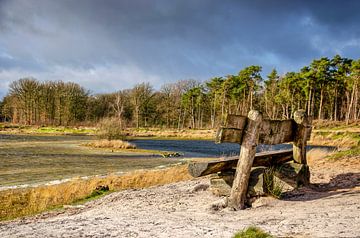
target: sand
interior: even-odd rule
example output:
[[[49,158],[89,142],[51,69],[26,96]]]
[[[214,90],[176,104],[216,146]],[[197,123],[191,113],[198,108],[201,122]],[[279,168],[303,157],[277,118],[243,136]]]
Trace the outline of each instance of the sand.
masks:
[[[239,211],[231,211],[227,209],[214,209],[221,199],[211,194],[208,189],[209,178],[197,179],[144,189],[120,191],[78,207],[68,207],[64,210],[55,212],[47,212],[36,216],[0,223],[0,237],[7,237],[231,237],[236,232],[249,226],[254,225],[278,237],[360,237],[360,157],[333,162],[327,162],[323,160],[309,161],[312,173],[312,186],[288,193],[281,201],[271,198],[262,198],[255,202],[254,207]]]

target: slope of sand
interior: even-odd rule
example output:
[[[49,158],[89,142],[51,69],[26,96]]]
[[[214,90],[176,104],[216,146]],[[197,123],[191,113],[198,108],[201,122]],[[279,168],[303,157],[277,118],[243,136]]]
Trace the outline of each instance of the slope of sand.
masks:
[[[310,161],[312,173],[312,188],[304,188],[287,194],[283,200],[277,200],[270,198],[262,198],[255,203],[256,208],[252,208],[236,212],[225,209],[215,210],[212,205],[220,200],[207,190],[208,178],[197,179],[139,190],[126,190],[114,193],[95,201],[90,202],[82,207],[70,207],[60,212],[49,212],[33,217],[7,222],[0,223],[0,237],[7,237],[230,237],[237,231],[251,225],[255,225],[279,237],[360,237],[360,158],[354,158],[330,163],[320,160],[316,162]]]

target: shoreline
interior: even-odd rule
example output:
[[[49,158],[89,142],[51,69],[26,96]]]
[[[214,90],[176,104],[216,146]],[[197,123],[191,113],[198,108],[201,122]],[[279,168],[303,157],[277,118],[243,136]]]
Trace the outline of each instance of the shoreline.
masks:
[[[309,158],[309,165],[311,169],[311,187],[302,188],[287,194],[284,199],[279,200],[268,197],[264,197],[258,200],[253,208],[234,212],[227,209],[214,209],[214,205],[222,199],[215,196],[208,190],[209,181],[207,177],[194,179],[162,185],[151,186],[143,189],[129,189],[112,193],[79,206],[68,206],[63,210],[51,211],[33,216],[10,221],[0,222],[0,234],[9,237],[23,236],[28,237],[77,237],[81,236],[94,237],[216,237],[232,237],[234,233],[249,226],[254,225],[273,235],[281,237],[305,238],[330,237],[356,237],[360,234],[358,204],[360,197],[360,162],[356,158],[330,162],[323,158]]]

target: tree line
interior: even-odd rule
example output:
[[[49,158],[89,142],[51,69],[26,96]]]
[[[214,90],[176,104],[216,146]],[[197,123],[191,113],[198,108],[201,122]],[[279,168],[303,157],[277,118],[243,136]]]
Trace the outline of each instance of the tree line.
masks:
[[[203,128],[213,128],[219,125],[226,114],[239,114],[246,115],[250,109],[260,110],[267,117],[273,119],[289,119],[296,110],[303,109],[315,119],[349,122],[360,118],[360,59],[354,60],[337,55],[330,59],[325,57],[313,60],[310,65],[303,67],[299,72],[289,72],[281,76],[274,68],[264,79],[261,74],[262,66],[250,66],[241,70],[238,74],[212,78],[204,82],[193,80],[181,80],[174,83],[163,84],[160,90],[156,90],[148,83],[140,83],[129,89],[121,90],[113,93],[92,95],[89,91],[74,82],[50,81],[41,82],[33,78],[24,78],[13,82],[9,87],[9,91],[0,104],[0,119],[14,123],[36,125],[75,125],[85,123],[95,123],[104,118],[115,117],[125,126],[132,127]]]

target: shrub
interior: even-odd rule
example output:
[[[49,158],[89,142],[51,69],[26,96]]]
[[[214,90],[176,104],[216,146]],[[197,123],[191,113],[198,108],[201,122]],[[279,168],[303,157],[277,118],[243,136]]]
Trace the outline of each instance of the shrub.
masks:
[[[264,183],[266,187],[266,189],[268,193],[276,198],[281,198],[283,191],[283,184],[274,178],[276,177],[274,176],[276,171],[275,168],[271,167],[270,167],[266,169],[265,168],[264,177]]]
[[[234,236],[234,238],[274,238],[274,237],[267,233],[263,231],[259,228],[251,226],[252,227],[248,227],[247,229],[237,233]]]
[[[105,118],[101,120],[98,124],[98,135],[100,139],[115,140],[125,140],[125,135],[124,130],[121,119],[115,118],[116,117],[111,117],[109,118]]]

